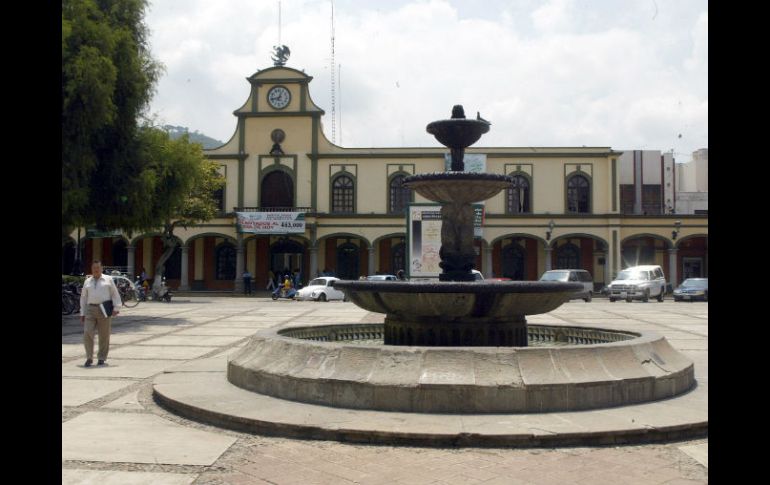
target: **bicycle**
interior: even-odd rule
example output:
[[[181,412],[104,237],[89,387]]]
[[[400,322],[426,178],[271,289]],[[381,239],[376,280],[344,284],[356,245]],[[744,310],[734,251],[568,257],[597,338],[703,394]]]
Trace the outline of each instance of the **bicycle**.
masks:
[[[128,278],[121,276],[113,276],[113,279],[120,295],[123,306],[131,308],[137,306],[140,301],[137,291],[133,283]]]

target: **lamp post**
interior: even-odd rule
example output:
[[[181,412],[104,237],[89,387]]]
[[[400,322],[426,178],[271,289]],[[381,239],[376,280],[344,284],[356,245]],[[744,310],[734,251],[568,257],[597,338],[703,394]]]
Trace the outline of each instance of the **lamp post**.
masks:
[[[547,271],[551,270],[552,266],[552,254],[553,248],[550,247],[550,244],[545,244],[545,270]],[[551,237],[555,224],[553,220],[551,220],[548,225],[548,230],[546,233],[546,242],[550,241]]]
[[[678,236],[682,224],[681,220],[677,220],[674,224],[674,229],[672,232],[672,240],[676,240]]]
[[[551,220],[548,225],[548,230],[546,233],[546,241],[550,241],[553,230],[555,226],[555,224],[553,220]]]

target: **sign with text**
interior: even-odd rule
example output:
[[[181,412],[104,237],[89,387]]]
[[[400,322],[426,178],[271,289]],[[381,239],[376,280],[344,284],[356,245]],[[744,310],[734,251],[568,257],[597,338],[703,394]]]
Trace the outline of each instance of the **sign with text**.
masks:
[[[418,205],[410,205],[407,218],[408,232],[408,272],[410,278],[437,278],[441,272],[440,264],[441,232],[442,224],[440,204],[422,204]],[[474,237],[481,237],[482,225],[484,217],[484,207],[480,204],[473,204],[475,212],[474,231]]]
[[[236,212],[237,220],[236,229],[238,233],[269,234],[305,233],[305,212]]]

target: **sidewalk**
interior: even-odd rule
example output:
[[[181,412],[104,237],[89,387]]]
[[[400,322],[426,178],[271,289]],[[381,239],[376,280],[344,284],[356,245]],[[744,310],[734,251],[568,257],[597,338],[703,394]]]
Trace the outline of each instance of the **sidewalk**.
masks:
[[[326,441],[296,440],[245,434],[200,424],[167,412],[152,400],[151,384],[163,371],[209,365],[212,357],[226,363],[226,356],[242,347],[257,329],[287,324],[347,323],[381,321],[382,316],[371,314],[349,303],[273,301],[269,298],[176,294],[171,303],[144,302],[131,309],[125,309],[114,321],[108,366],[83,368],[82,328],[77,317],[62,317],[62,453],[63,483],[239,484],[267,483],[290,484],[398,483],[429,484],[477,483],[494,484],[611,484],[628,483],[651,484],[708,483],[708,440],[634,446],[533,449],[464,448],[456,449],[355,445]],[[648,329],[665,334],[671,343],[694,361],[697,380],[708,382],[708,303],[614,303],[598,300],[591,303],[573,301],[550,313],[527,318],[532,323],[567,323],[627,329]]]

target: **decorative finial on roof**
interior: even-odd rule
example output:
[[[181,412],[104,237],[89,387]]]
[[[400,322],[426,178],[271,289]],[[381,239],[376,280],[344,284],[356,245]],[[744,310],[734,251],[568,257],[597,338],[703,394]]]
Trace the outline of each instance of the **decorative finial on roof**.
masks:
[[[280,46],[274,46],[272,59],[274,62],[274,66],[281,67],[285,65],[290,55],[290,49],[285,44]]]

